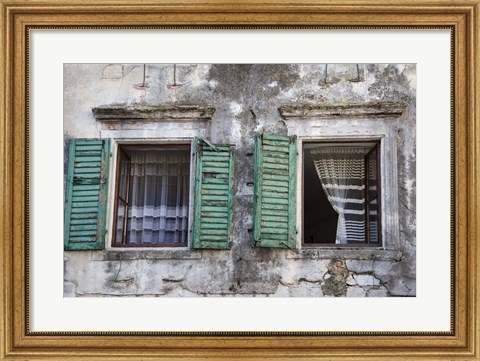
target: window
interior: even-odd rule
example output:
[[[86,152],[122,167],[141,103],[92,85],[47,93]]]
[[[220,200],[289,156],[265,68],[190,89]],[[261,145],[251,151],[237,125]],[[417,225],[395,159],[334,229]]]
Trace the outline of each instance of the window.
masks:
[[[191,247],[197,249],[230,249],[232,244],[231,237],[233,198],[232,185],[235,146],[226,144],[212,144],[203,139],[196,138],[191,145],[115,144],[117,150],[115,166],[109,166],[111,139],[72,139],[69,144],[69,153],[65,200],[64,247],[68,251],[101,250],[105,248],[105,239],[110,236],[112,247]],[[117,175],[109,184],[109,172]],[[107,213],[111,218],[110,228],[106,225]],[[195,161],[192,168],[191,163],[192,156]],[[189,214],[194,216],[189,222]],[[191,191],[194,197],[190,201]],[[190,174],[193,168],[195,175]]]
[[[303,246],[310,246],[334,245],[339,246],[381,246],[379,167],[379,147],[377,142],[323,142],[321,143],[304,143],[303,148]]]
[[[190,146],[148,146],[119,146],[118,166],[118,175],[116,181],[116,201],[113,240],[113,246],[187,246],[188,242],[190,171]]]

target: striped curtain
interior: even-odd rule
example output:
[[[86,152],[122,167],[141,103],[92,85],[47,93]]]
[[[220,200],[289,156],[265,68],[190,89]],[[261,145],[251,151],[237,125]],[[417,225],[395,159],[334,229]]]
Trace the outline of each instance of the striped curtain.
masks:
[[[128,210],[127,232],[130,245],[152,245],[159,244],[186,245],[188,234],[188,210],[190,154],[189,150],[164,150],[134,151],[131,155],[130,191],[130,206]]]
[[[310,150],[313,157],[316,170],[326,196],[333,208],[338,214],[338,220],[336,238],[336,244],[343,244],[359,242],[365,242],[365,208],[364,203],[365,177],[364,172],[365,162],[364,158],[369,149],[362,147],[324,147]]]

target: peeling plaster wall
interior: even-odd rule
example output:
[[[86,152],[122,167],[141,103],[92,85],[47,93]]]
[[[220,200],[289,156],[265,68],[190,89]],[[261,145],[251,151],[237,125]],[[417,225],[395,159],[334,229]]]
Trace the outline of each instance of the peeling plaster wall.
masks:
[[[231,250],[193,250],[187,249],[123,250],[85,251],[65,251],[64,256],[64,293],[65,297],[86,296],[250,296],[261,297],[314,296],[380,297],[385,296],[414,296],[416,292],[415,221],[415,133],[416,69],[413,64],[376,64],[208,65],[177,65],[175,81],[172,64],[65,64],[64,69],[64,121],[65,145],[70,138],[97,138],[105,134],[105,125],[95,120],[92,108],[107,105],[119,105],[127,107],[141,107],[165,104],[188,104],[215,108],[215,112],[205,129],[205,136],[213,143],[230,143],[236,145],[233,222],[234,243]],[[251,238],[253,203],[253,150],[255,133],[264,131],[287,134],[287,125],[277,109],[286,104],[341,104],[380,102],[406,103],[406,109],[399,118],[355,120],[350,124],[368,122],[392,127],[396,133],[399,237],[393,250],[379,252],[351,249],[295,250],[252,248]],[[145,126],[141,133],[146,136],[155,130]],[[349,120],[341,120],[336,124],[349,126]]]

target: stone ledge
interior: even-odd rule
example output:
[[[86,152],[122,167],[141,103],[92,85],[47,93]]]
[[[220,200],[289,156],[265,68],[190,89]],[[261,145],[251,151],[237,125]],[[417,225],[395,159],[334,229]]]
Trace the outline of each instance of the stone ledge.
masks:
[[[403,255],[401,251],[395,250],[369,249],[351,249],[339,248],[335,249],[329,248],[320,248],[316,249],[308,248],[309,249],[293,250],[289,251],[286,256],[287,259],[332,259],[337,258],[351,260],[368,260],[391,261],[400,261]]]
[[[110,122],[119,121],[140,121],[144,120],[157,121],[210,121],[215,111],[213,107],[194,105],[185,105],[164,104],[155,106],[138,106],[116,105],[109,105],[92,108],[92,111],[97,121],[106,121]]]
[[[201,259],[203,254],[199,251],[188,249],[150,249],[111,249],[99,252],[93,252],[92,256],[92,260],[98,261],[125,260],[184,260]]]
[[[307,120],[333,118],[385,118],[398,117],[402,115],[406,107],[405,103],[383,102],[369,102],[371,103],[339,104],[300,104],[284,105],[278,108],[279,113],[284,120]]]

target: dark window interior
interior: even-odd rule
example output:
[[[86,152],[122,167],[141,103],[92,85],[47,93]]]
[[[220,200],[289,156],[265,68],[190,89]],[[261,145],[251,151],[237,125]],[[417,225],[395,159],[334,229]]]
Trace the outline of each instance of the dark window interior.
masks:
[[[337,227],[339,216],[330,202],[323,187],[315,166],[314,159],[309,150],[321,147],[356,147],[366,149],[358,157],[364,162],[363,179],[360,183],[364,190],[357,191],[356,195],[359,199],[357,204],[350,205],[353,211],[364,213],[347,216],[352,219],[359,220],[360,227],[363,221],[364,230],[362,238],[358,239],[358,233],[353,233],[355,238],[347,236],[347,243],[341,246],[381,246],[380,207],[380,190],[377,186],[379,177],[379,148],[377,142],[355,143],[341,142],[343,143],[305,143],[303,151],[303,244],[307,246],[336,245]]]
[[[304,153],[304,171],[303,175],[304,185],[304,216],[303,220],[304,224],[304,244],[334,244],[336,237],[338,215],[332,207],[327,198],[323,189],[315,168],[312,157],[308,151]]]

